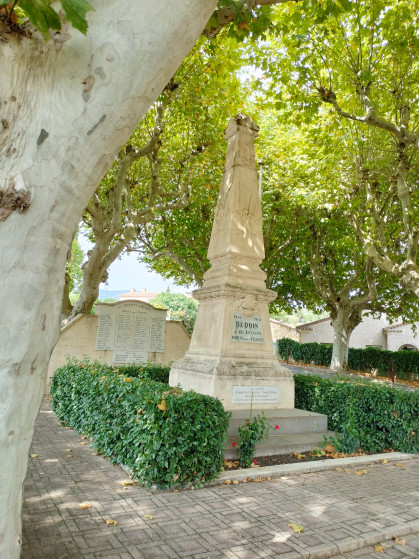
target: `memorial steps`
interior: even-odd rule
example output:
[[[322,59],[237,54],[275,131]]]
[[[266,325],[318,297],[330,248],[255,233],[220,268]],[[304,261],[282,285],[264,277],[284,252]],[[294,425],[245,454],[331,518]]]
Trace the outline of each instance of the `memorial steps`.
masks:
[[[327,426],[327,416],[325,415],[298,409],[276,409],[268,410],[252,409],[252,416],[261,415],[263,411],[268,422],[271,426],[268,437],[256,444],[255,457],[309,451],[315,448],[321,448],[324,443],[324,435],[328,438],[334,436],[334,432],[328,431]],[[238,459],[237,449],[239,444],[238,427],[244,424],[249,417],[250,410],[234,410],[230,420],[225,448],[225,459],[234,460]],[[236,447],[232,446],[235,441]],[[275,429],[276,424],[279,428]]]

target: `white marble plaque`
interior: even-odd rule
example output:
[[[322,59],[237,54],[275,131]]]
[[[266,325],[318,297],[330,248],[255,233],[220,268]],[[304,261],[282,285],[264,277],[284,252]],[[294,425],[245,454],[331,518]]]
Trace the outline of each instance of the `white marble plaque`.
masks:
[[[112,304],[96,304],[96,313],[99,317],[95,350],[113,350],[113,363],[135,363],[148,361],[148,352],[159,352],[164,353],[165,349],[166,311],[161,309],[156,309],[145,303],[135,301]]]
[[[113,351],[113,363],[143,363],[147,362],[148,358],[148,351]]]
[[[278,403],[279,399],[279,388],[276,386],[233,386],[233,399],[232,397],[233,404],[244,404],[273,403]]]
[[[106,350],[113,349],[114,344],[115,332],[114,324],[112,320],[112,316],[111,313],[104,313],[99,316],[99,319],[97,331],[97,336],[95,350]]]
[[[262,321],[262,316],[257,316],[247,317],[238,313],[233,313],[232,332],[232,341],[237,342],[242,342],[264,344],[264,339]]]
[[[166,321],[165,316],[152,316],[151,319],[150,331],[149,348],[149,352],[164,352],[165,341]]]

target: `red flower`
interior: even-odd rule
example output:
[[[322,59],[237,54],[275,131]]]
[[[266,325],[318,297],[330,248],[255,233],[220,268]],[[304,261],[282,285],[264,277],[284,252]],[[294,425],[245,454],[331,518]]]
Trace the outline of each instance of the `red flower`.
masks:
[[[232,444],[232,447],[235,447],[236,445],[236,444],[234,441]]]
[[[275,429],[279,429],[279,425],[275,425]]]
[[[257,460],[255,458],[253,461],[254,464],[257,464]]]

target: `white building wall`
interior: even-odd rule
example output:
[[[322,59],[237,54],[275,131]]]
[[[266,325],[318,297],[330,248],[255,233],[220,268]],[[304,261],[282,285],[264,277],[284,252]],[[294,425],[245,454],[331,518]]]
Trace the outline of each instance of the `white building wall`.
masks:
[[[403,346],[408,344],[413,346],[419,351],[419,323],[416,323],[417,329],[416,337],[411,326],[409,325],[403,325],[387,330],[387,349],[391,351],[397,351]]]
[[[383,349],[387,349],[385,336],[381,330],[388,325],[388,321],[383,317],[379,319],[365,316],[362,321],[354,330],[350,339],[350,347],[359,348],[364,348],[370,346],[374,346]],[[330,318],[309,325],[307,328],[311,328],[311,332],[303,329],[300,330],[301,334],[301,343],[315,342],[320,343],[333,343],[333,329]]]

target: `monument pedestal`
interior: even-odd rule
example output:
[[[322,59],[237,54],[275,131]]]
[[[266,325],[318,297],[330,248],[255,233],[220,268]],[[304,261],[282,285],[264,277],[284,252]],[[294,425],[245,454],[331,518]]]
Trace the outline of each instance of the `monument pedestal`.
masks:
[[[247,288],[245,294],[241,285],[224,284],[223,286],[205,286],[192,294],[201,302],[189,350],[183,358],[172,365],[169,383],[173,386],[179,384],[185,389],[220,398],[226,410],[248,410],[251,404],[261,409],[294,408],[294,383],[291,372],[279,364],[274,354],[270,326],[267,301],[275,297],[275,293],[266,289]]]

